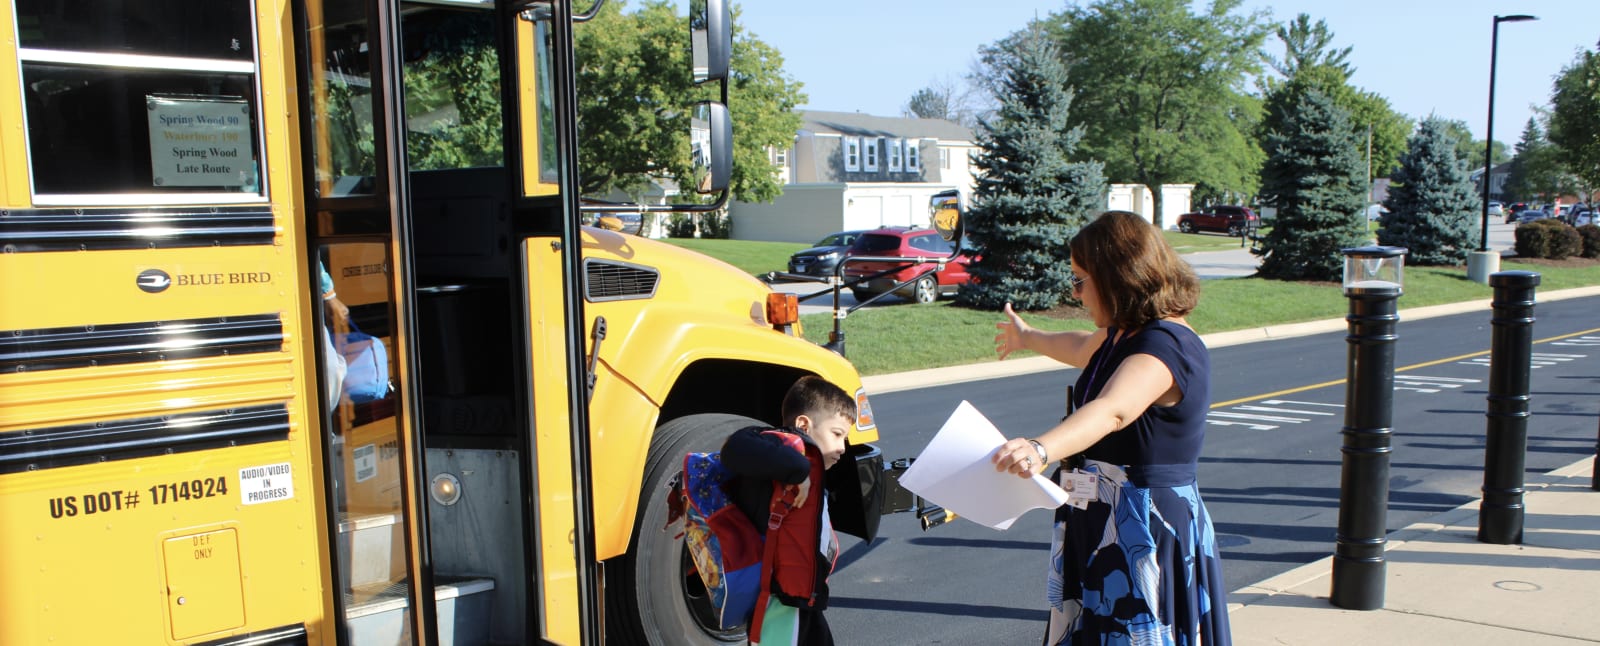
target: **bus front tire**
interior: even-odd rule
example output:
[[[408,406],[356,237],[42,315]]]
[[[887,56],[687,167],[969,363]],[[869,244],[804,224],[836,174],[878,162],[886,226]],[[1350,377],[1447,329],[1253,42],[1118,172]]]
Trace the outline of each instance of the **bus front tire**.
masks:
[[[691,570],[678,527],[662,529],[666,522],[668,482],[681,470],[685,453],[717,451],[732,432],[751,426],[767,426],[758,420],[730,414],[697,414],[671,420],[656,429],[648,455],[630,551],[606,564],[606,597],[607,642],[619,644],[737,644],[746,641],[743,627],[725,631],[717,630],[710,613],[710,607],[697,576]]]

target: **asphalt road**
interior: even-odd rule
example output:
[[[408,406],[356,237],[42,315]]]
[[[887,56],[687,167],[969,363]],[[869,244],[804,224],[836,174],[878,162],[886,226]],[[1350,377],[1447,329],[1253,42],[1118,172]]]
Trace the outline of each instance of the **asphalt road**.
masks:
[[[1260,260],[1249,253],[1249,249],[1242,248],[1184,254],[1183,258],[1191,264],[1202,279],[1236,277],[1253,275]],[[823,282],[778,282],[771,285],[776,290],[796,294],[802,298],[822,292],[829,292],[800,301],[800,314],[831,312],[833,307],[832,290]],[[1491,216],[1488,243],[1490,249],[1507,252],[1514,246],[1514,230],[1516,225],[1503,223],[1503,218],[1496,218]],[[889,296],[873,303],[867,307],[914,305],[911,301],[894,296]],[[858,303],[847,288],[839,293],[840,306],[848,308]]]
[[[1202,492],[1216,523],[1230,591],[1332,554],[1337,523],[1347,344],[1341,332],[1213,349],[1213,406],[1199,475]],[[1050,514],[1036,509],[1003,533],[962,520],[923,532],[908,513],[885,518],[879,538],[871,546],[848,537],[832,582],[833,601],[828,616],[840,644],[959,644],[1034,643],[1042,630],[1045,557]],[[1394,439],[1387,524],[1391,531],[1479,498],[1482,482],[1491,318],[1488,311],[1399,323],[1395,351]],[[1600,296],[1537,305],[1526,471],[1537,474],[1595,454],[1600,393]],[[1037,433],[1061,415],[1064,390],[1077,371],[1065,370],[874,395],[885,457],[915,456],[960,401],[968,399],[1007,435]]]

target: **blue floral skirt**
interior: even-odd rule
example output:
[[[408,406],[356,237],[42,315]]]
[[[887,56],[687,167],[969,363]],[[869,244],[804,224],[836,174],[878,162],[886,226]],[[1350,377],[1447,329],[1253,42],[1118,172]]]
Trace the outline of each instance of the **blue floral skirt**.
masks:
[[[1098,475],[1097,500],[1081,510],[1067,504],[1056,510],[1047,593],[1051,612],[1045,646],[1118,645],[1226,646],[1231,643],[1225,589],[1213,526],[1194,483],[1194,465],[1160,465],[1124,468],[1088,459],[1081,469]],[[1065,470],[1056,475],[1060,482]]]

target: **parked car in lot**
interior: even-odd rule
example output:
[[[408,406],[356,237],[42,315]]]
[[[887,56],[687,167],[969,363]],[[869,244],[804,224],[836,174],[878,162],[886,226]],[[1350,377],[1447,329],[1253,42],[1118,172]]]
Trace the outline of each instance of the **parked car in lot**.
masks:
[[[821,239],[813,247],[791,254],[788,263],[788,273],[818,276],[832,276],[839,261],[843,258],[862,231],[841,231],[829,235]]]
[[[1526,209],[1519,212],[1517,216],[1517,223],[1521,224],[1551,217],[1548,212],[1537,209]]]
[[[1259,226],[1260,219],[1250,208],[1241,206],[1210,206],[1197,211],[1180,215],[1177,222],[1178,229],[1185,233],[1194,233],[1198,231],[1222,232],[1232,236],[1240,236]]]
[[[1574,212],[1571,223],[1576,227],[1595,223],[1595,211],[1590,209]]]
[[[885,227],[862,232],[848,251],[849,256],[900,257],[921,257],[940,258],[949,256],[956,242],[946,240],[934,229],[899,227]],[[843,272],[847,280],[871,275],[899,266],[904,267],[886,275],[852,286],[852,293],[859,302],[891,290],[897,284],[936,266],[934,262],[909,265],[888,261],[853,261],[845,264]],[[942,295],[952,295],[972,278],[967,269],[972,257],[962,254],[948,261],[942,270],[919,279],[895,291],[895,295],[922,303],[932,303]]]

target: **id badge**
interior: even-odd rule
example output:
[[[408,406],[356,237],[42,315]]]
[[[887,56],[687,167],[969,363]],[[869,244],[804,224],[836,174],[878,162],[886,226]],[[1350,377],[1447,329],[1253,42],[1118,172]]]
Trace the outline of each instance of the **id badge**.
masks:
[[[1068,493],[1068,503],[1081,510],[1086,509],[1089,503],[1098,500],[1098,478],[1096,474],[1075,470],[1064,474],[1062,489]]]

